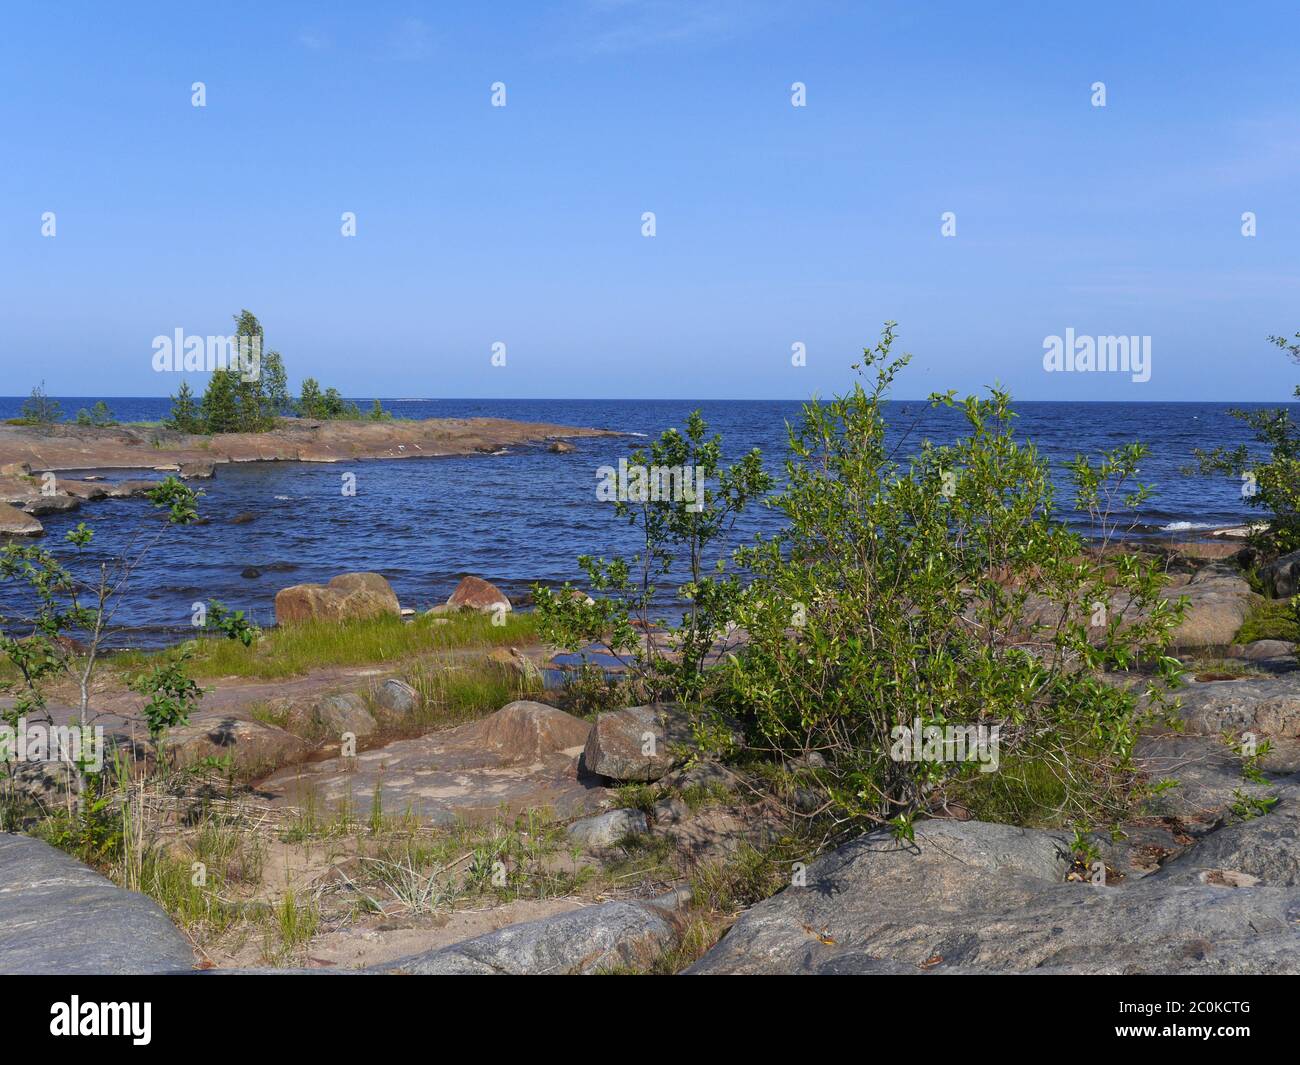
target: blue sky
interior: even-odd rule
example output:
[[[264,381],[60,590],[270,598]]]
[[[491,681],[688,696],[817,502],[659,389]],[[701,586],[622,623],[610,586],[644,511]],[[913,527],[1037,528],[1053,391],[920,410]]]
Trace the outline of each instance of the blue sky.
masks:
[[[1264,338],[1300,329],[1300,13],[1292,3],[787,3],[729,0],[562,0],[556,3],[8,4],[0,51],[0,322],[4,329],[1,394],[23,394],[41,378],[53,395],[163,395],[179,382],[150,368],[155,335],[225,333],[241,306],[257,312],[295,383],[306,373],[356,396],[800,398],[845,387],[851,361],[891,318],[915,361],[899,385],[899,398],[1003,382],[1021,399],[1283,400],[1300,374]],[[1066,332],[1151,336],[1152,377],[1043,372],[1043,339]],[[340,236],[342,212],[357,213],[357,237]],[[207,107],[191,107],[192,82],[206,83]],[[505,82],[507,107],[491,107],[490,85]],[[807,84],[807,107],[791,107],[793,82]],[[1256,212],[1258,236],[1241,236],[1244,211]],[[945,211],[957,214],[957,236],[940,236]],[[656,212],[657,235],[641,236],[644,211]],[[53,211],[57,236],[41,236],[41,214]],[[489,362],[495,341],[506,343],[506,367]],[[1091,106],[1095,81],[1106,83],[1106,107]],[[807,366],[790,365],[795,342],[806,344]]]

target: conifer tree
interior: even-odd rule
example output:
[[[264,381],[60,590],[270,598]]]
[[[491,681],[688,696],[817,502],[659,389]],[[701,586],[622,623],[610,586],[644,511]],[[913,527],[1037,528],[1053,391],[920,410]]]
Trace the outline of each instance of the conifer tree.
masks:
[[[189,384],[182,381],[177,395],[173,396],[171,414],[165,423],[168,427],[181,432],[197,434],[205,431],[205,425]]]
[[[207,432],[212,433],[236,432],[241,429],[238,393],[238,372],[227,369],[218,369],[213,372],[202,401],[202,419]]]

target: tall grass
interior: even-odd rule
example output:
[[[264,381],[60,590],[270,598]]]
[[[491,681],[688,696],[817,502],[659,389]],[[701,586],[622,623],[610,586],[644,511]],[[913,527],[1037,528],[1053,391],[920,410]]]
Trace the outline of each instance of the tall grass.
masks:
[[[506,664],[488,660],[442,667],[419,663],[410,672],[408,680],[421,696],[421,702],[413,717],[413,723],[421,728],[446,727],[473,720],[495,711],[510,702],[538,694],[536,682],[531,683],[515,669]]]
[[[508,645],[533,641],[537,627],[532,615],[506,614],[504,625],[494,625],[489,616],[469,612],[445,616],[445,625],[432,616],[420,615],[408,622],[391,615],[342,623],[315,621],[269,628],[250,649],[235,641],[217,638],[200,640],[189,671],[194,678],[239,677],[274,679],[300,675],[319,668],[392,663],[426,654],[471,647]],[[133,674],[153,666],[160,652],[129,652],[114,656],[111,663],[123,673]]]

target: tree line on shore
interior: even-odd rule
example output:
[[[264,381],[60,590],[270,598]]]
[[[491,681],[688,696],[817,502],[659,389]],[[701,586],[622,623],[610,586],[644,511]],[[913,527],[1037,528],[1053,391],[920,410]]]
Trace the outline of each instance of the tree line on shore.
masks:
[[[314,377],[304,377],[298,397],[291,396],[282,353],[264,348],[264,330],[256,316],[245,308],[235,317],[235,342],[248,341],[262,352],[257,375],[244,375],[236,367],[214,369],[202,397],[197,397],[188,382],[182,381],[177,393],[171,397],[172,408],[163,425],[178,432],[203,435],[239,432],[262,432],[272,430],[281,417],[297,417],[318,420],[358,419],[385,420],[392,418],[377,398],[365,416],[333,386],[323,389]],[[64,419],[61,405],[45,393],[43,381],[24,403],[17,424],[39,426],[56,424]],[[107,404],[101,399],[91,409],[78,411],[77,425],[103,427],[117,425]]]

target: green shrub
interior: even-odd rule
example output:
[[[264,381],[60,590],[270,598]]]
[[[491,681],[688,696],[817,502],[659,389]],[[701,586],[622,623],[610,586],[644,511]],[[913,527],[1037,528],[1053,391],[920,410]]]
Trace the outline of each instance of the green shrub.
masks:
[[[997,729],[996,755],[1005,763],[1039,763],[1056,781],[1031,785],[1066,816],[1096,818],[1117,815],[1131,799],[1134,780],[1131,757],[1141,721],[1138,692],[1101,681],[1099,673],[1152,665],[1151,711],[1161,707],[1180,666],[1164,652],[1181,610],[1157,596],[1163,580],[1154,561],[1134,555],[1100,556],[1058,519],[1048,461],[1014,436],[1009,396],[995,388],[985,399],[935,395],[931,401],[962,410],[968,434],[950,446],[923,442],[916,457],[902,466],[886,433],[884,398],[908,357],[892,358],[893,324],[855,370],[875,370],[874,384],[827,403],[810,403],[791,432],[785,487],[774,503],[785,519],[785,531],[738,553],[749,582],[734,615],[749,640],[730,660],[731,709],[753,728],[756,746],[788,759],[816,751],[827,763],[816,772],[826,813],[841,825],[888,825],[910,837],[912,818],[945,800],[959,781],[979,783],[981,761],[951,759],[956,750],[923,744],[923,758],[914,758],[910,735],[948,727]],[[1116,528],[1101,500],[1121,496],[1134,506],[1146,493],[1131,481],[1145,450],[1133,445],[1107,454],[1095,465],[1080,457],[1070,464],[1078,510],[1094,513],[1105,536]]]
[[[1251,542],[1266,554],[1283,554],[1300,549],[1300,430],[1285,407],[1261,410],[1234,409],[1230,413],[1254,431],[1256,443],[1268,452],[1262,461],[1244,444],[1232,449],[1194,450],[1200,472],[1227,474],[1241,480],[1243,497],[1247,503],[1265,512],[1265,528],[1252,531]],[[1300,335],[1298,331],[1293,341],[1283,336],[1271,336],[1268,340],[1295,361],[1300,362]],[[1296,386],[1295,395],[1300,398],[1300,386]]]

